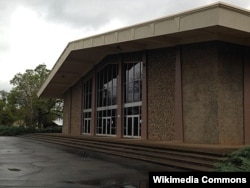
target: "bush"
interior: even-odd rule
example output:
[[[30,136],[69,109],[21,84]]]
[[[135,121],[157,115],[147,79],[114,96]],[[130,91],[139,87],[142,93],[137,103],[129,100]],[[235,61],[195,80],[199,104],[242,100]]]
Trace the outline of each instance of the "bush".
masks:
[[[222,162],[215,165],[216,171],[223,172],[250,172],[250,147],[244,147],[240,149],[235,151],[228,156],[226,160],[222,161]]]
[[[62,129],[61,127],[57,127],[41,129],[37,129],[30,127],[24,127],[22,126],[18,127],[10,126],[0,125],[0,136],[12,136],[25,134],[32,133],[61,133]]]
[[[36,133],[61,133],[62,132],[62,128],[60,127],[46,127],[48,128],[38,129],[37,128]]]

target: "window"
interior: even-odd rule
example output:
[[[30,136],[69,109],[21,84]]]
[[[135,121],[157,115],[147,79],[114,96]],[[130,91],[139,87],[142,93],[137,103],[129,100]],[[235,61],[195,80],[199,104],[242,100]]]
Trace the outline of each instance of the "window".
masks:
[[[118,65],[116,64],[109,64],[100,71],[97,74],[97,120],[96,133],[100,135],[104,135],[108,136],[112,135],[116,135],[116,123],[117,99],[118,69]]]
[[[118,65],[116,64],[112,64],[107,66],[98,73],[97,78],[97,107],[99,107],[115,105],[117,104],[117,83],[118,69]]]
[[[88,80],[88,81],[84,83],[84,109],[91,109],[92,95],[92,79]]]
[[[83,100],[83,115],[82,132],[84,134],[90,134],[91,115],[92,99],[92,79],[90,79],[84,83],[84,85],[83,90],[84,88],[83,95],[84,93]]]
[[[124,70],[123,68],[124,74],[124,102],[127,103],[136,102],[141,101],[142,97],[141,93],[142,87],[142,64],[144,64],[140,61],[136,62],[128,63],[124,63]]]
[[[123,70],[124,90],[124,117],[123,136],[126,137],[140,137],[141,135],[141,112],[142,90],[142,80],[143,66],[143,62],[141,61],[134,61],[130,62],[125,62],[123,66]]]

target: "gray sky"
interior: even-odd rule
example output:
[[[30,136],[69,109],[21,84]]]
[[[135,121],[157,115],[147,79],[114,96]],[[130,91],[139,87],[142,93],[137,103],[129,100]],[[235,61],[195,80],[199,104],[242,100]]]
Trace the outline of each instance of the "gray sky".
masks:
[[[215,0],[0,0],[0,90],[4,90],[9,91],[12,87],[8,82],[18,73],[24,73],[26,69],[33,69],[38,65],[44,63],[50,70],[68,43],[68,42],[82,38],[127,26],[174,14],[191,9],[218,2]],[[250,10],[250,0],[222,0],[222,2]]]

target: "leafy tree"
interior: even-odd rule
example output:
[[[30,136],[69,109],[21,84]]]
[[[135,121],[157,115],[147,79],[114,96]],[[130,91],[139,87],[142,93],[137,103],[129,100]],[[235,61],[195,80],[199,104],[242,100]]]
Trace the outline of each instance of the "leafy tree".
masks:
[[[43,83],[47,77],[50,71],[46,69],[46,65],[40,64],[33,70],[29,69],[23,74],[19,73],[15,75],[13,79],[9,82],[14,86],[8,96],[8,103],[13,107],[11,108],[16,109],[15,118],[17,120],[21,120],[26,126],[33,127],[40,127],[38,128],[46,127],[52,124],[53,120],[61,117],[62,115],[63,102],[59,99],[48,99],[38,98],[37,93]]]
[[[0,125],[11,125],[14,121],[14,117],[11,109],[8,104],[7,99],[9,93],[3,90],[1,90],[0,93]]]

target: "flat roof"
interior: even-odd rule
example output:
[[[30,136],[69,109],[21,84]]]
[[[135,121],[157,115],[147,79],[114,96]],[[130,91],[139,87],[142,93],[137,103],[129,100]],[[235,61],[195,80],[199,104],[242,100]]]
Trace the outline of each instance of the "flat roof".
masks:
[[[175,46],[183,44],[193,43],[207,41],[218,40],[250,46],[250,11],[220,2],[218,3],[169,16],[150,21],[116,30],[70,42],[66,47],[56,62],[49,75],[37,93],[38,97],[42,97],[63,98],[64,93],[75,84],[87,73],[106,56],[113,54],[137,51],[166,47]]]

